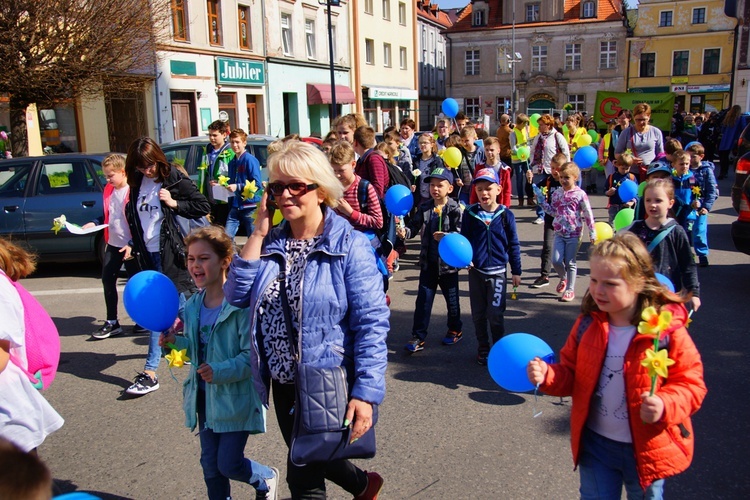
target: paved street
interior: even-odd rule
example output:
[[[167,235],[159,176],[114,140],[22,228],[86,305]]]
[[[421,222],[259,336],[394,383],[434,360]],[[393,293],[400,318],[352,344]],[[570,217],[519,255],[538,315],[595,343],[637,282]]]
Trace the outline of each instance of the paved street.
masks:
[[[381,498],[453,499],[457,498],[510,499],[577,498],[578,474],[573,471],[568,432],[569,401],[543,396],[536,407],[544,412],[539,418],[532,418],[533,395],[508,393],[494,384],[485,368],[475,364],[476,344],[471,323],[466,277],[463,273],[461,301],[465,340],[450,348],[439,344],[445,329],[445,304],[437,297],[426,349],[410,357],[402,349],[410,334],[417,283],[415,239],[391,285],[392,311],[387,380],[388,394],[379,414],[377,458],[360,464],[383,475],[386,482]],[[164,363],[159,370],[161,389],[139,399],[122,399],[121,391],[143,367],[148,337],[130,333],[103,341],[90,341],[90,334],[104,318],[104,302],[96,269],[80,265],[45,266],[23,284],[37,295],[58,324],[64,350],[57,379],[45,395],[67,422],[40,447],[40,456],[48,463],[61,491],[86,490],[107,499],[205,498],[197,437],[183,426],[181,383],[187,372],[176,368],[171,376]],[[750,427],[746,380],[750,374],[747,308],[750,304],[750,257],[735,252],[728,230],[736,216],[729,202],[730,180],[720,181],[721,197],[710,216],[711,267],[699,270],[703,305],[689,328],[704,359],[708,394],[703,409],[695,416],[696,456],[691,469],[666,483],[666,498],[695,499],[733,499],[750,497],[750,477],[746,472]],[[558,302],[553,285],[537,291],[527,287],[538,274],[541,226],[532,225],[533,210],[515,208],[522,245],[524,274],[517,301],[509,301],[505,330],[535,334],[559,351],[573,323],[588,282],[588,259],[579,257],[578,299],[569,305]],[[286,452],[271,410],[266,434],[251,437],[245,452],[255,460],[284,469]],[[605,196],[592,196],[596,219],[606,221]],[[233,483],[234,498],[250,498],[253,489]],[[348,498],[343,491],[330,484],[330,498]],[[132,325],[121,307],[122,324]],[[282,498],[289,493],[282,480]]]

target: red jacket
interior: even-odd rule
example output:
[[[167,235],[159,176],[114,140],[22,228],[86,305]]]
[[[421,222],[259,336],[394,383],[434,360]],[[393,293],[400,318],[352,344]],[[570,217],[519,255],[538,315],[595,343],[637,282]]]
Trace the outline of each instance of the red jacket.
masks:
[[[113,185],[107,182],[104,187],[103,196],[103,207],[104,211],[103,220],[96,221],[98,223],[109,224],[109,207],[111,196],[114,191]],[[125,207],[129,200],[129,186],[128,191],[125,195],[123,206],[123,211],[122,216],[125,221]],[[104,227],[104,242],[108,244],[109,238],[109,232],[108,227]]]
[[[669,335],[667,345],[669,357],[677,362],[668,369],[668,379],[658,378],[656,393],[664,402],[664,412],[660,421],[654,424],[644,424],[640,417],[641,394],[650,390],[651,381],[646,369],[640,365],[647,349],[653,347],[653,337],[636,333],[626,353],[624,365],[625,386],[630,426],[639,478],[644,489],[654,481],[675,475],[687,469],[693,457],[694,439],[690,416],[698,410],[707,392],[703,379],[703,368],[700,356],[684,325],[687,321],[687,310],[680,304],[670,304],[662,308],[673,313],[672,325],[661,335]],[[581,435],[588,417],[590,402],[595,391],[606,354],[609,327],[606,313],[593,312],[591,324],[578,339],[578,326],[584,316],[579,317],[560,353],[560,363],[550,365],[544,382],[540,387],[545,393],[556,396],[572,396],[571,427],[571,444],[575,466],[579,463]]]
[[[507,207],[510,207],[512,190],[511,183],[511,168],[501,162],[498,173],[500,184],[502,187],[502,191],[497,200],[498,203]],[[472,185],[470,193],[470,204],[478,203],[478,197]],[[482,164],[477,164],[473,176],[482,168],[493,168]]]

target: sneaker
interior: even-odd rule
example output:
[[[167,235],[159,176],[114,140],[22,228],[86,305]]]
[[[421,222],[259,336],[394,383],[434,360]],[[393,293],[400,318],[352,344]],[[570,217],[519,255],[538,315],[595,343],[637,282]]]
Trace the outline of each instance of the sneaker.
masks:
[[[563,293],[566,289],[567,285],[567,281],[565,279],[561,279],[556,288],[556,292],[559,293]]]
[[[572,290],[565,290],[560,300],[563,302],[569,302],[574,300],[575,298],[575,292]]]
[[[544,223],[544,221],[543,217],[537,217],[532,223],[536,225],[540,225]]]
[[[419,351],[424,350],[425,342],[417,337],[413,337],[412,340],[407,343],[404,348],[409,352],[414,353]]]
[[[113,321],[107,320],[102,327],[92,334],[92,337],[96,339],[106,339],[112,336],[118,335],[122,333],[122,328],[117,320]]]
[[[481,346],[478,348],[478,352],[476,360],[479,365],[486,366],[489,353],[489,347],[487,346]]]
[[[699,261],[698,266],[701,267],[707,267],[709,266],[709,262],[708,261],[707,256],[699,256]]]
[[[126,393],[132,395],[144,395],[159,389],[158,379],[152,379],[148,374],[141,372],[136,376],[133,384],[125,390]]]
[[[443,345],[453,345],[459,342],[462,338],[462,332],[458,332],[449,330],[445,336],[442,341]]]
[[[549,278],[546,276],[540,276],[529,286],[532,288],[540,288],[545,287],[549,285]]]
[[[265,480],[267,488],[267,491],[262,491],[256,490],[256,500],[276,500],[278,493],[278,488],[279,472],[277,468],[271,466],[274,476]]]
[[[137,324],[135,324],[132,330],[133,334],[143,334],[150,333],[150,331],[144,327],[141,326]]]
[[[377,472],[366,472],[368,481],[365,490],[354,498],[354,500],[377,500],[379,492],[380,492],[384,484],[384,480]]]

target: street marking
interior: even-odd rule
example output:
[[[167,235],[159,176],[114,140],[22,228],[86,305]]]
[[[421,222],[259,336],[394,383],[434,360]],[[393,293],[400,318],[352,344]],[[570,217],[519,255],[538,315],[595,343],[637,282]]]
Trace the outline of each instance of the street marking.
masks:
[[[30,293],[34,296],[52,296],[56,295],[79,294],[102,293],[102,287],[98,287],[96,288],[65,289],[61,290],[49,290],[31,291]],[[125,287],[123,286],[118,286],[117,288],[118,292],[122,292]]]

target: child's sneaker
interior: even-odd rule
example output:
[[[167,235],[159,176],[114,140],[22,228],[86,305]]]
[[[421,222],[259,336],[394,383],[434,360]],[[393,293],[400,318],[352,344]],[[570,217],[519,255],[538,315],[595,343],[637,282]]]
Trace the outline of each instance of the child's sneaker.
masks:
[[[549,278],[546,276],[540,276],[529,286],[532,288],[540,288],[545,287],[549,285]]]
[[[462,338],[462,332],[458,332],[449,330],[444,338],[443,337],[442,343],[445,345],[453,345],[459,342]]]
[[[411,353],[414,353],[419,351],[424,350],[425,342],[417,337],[413,337],[412,340],[407,343],[404,348]]]
[[[708,261],[707,256],[699,256],[699,261],[698,266],[701,267],[707,267],[709,266],[709,262]]]
[[[271,478],[265,479],[267,491],[260,491],[256,490],[256,500],[277,500],[278,492],[279,470],[274,467],[270,467],[275,475]]]
[[[566,290],[563,294],[560,300],[563,302],[570,302],[574,300],[575,298],[575,292],[572,290]]]
[[[133,384],[125,390],[126,393],[132,395],[144,395],[159,389],[159,383],[157,378],[151,378],[148,374],[141,372],[136,376]]]
[[[544,221],[543,217],[537,217],[532,223],[536,225],[540,225],[544,223]]]
[[[567,284],[567,280],[563,279],[561,279],[556,288],[556,292],[558,293],[562,293],[566,290]]]
[[[480,365],[485,366],[487,365],[487,361],[490,349],[489,350],[489,346],[480,346],[478,349],[477,359],[477,363]]]
[[[100,340],[109,338],[109,337],[118,335],[122,333],[122,328],[117,320],[113,321],[107,320],[102,327],[92,334],[92,337]]]

